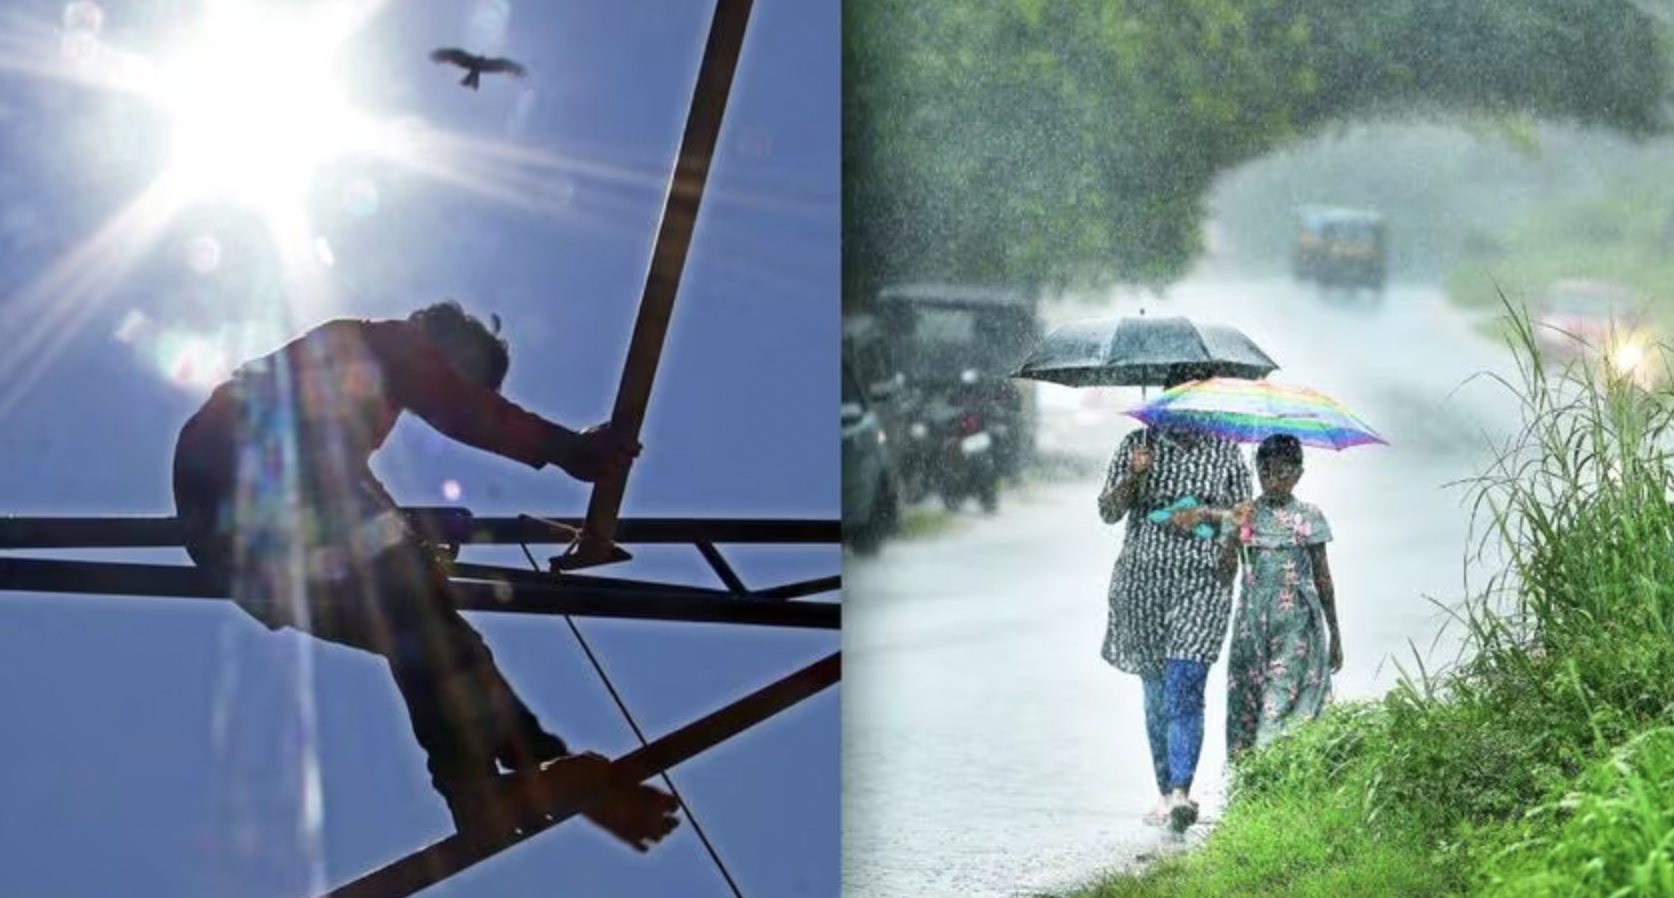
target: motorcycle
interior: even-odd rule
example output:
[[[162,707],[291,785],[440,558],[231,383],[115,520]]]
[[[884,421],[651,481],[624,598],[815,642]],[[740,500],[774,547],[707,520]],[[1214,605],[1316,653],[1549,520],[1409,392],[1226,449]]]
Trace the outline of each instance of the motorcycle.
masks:
[[[964,390],[933,400],[926,416],[926,432],[936,447],[932,484],[948,511],[957,511],[970,498],[976,498],[983,510],[990,513],[997,510],[1001,472],[995,439],[981,403],[972,401],[973,391]],[[978,379],[974,372],[965,372],[961,383],[967,387],[976,386]]]
[[[899,440],[896,449],[897,470],[902,500],[906,505],[915,505],[925,499],[932,490],[935,478],[934,472],[938,462],[937,440],[933,439],[926,413],[926,403],[920,396],[903,399],[904,439]]]

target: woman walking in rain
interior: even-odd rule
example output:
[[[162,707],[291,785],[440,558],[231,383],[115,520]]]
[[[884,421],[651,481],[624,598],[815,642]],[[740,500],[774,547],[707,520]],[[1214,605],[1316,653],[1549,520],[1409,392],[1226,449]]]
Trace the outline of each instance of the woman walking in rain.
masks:
[[[1148,427],[1129,434],[1116,450],[1098,506],[1102,519],[1110,525],[1126,520],[1125,536],[1109,586],[1109,618],[1102,653],[1108,663],[1143,680],[1145,719],[1160,802],[1145,819],[1183,831],[1197,820],[1198,807],[1189,794],[1201,752],[1204,726],[1204,689],[1209,668],[1218,658],[1231,614],[1232,578],[1223,575],[1223,551],[1213,538],[1204,538],[1200,527],[1223,520],[1232,508],[1250,500],[1254,491],[1249,470],[1238,445],[1214,435]],[[1162,514],[1190,497],[1195,507]],[[1181,374],[1165,386],[1172,387],[1191,379]]]
[[[1229,649],[1227,731],[1229,760],[1248,748],[1264,746],[1294,720],[1317,717],[1331,698],[1331,674],[1341,669],[1342,653],[1326,545],[1332,537],[1327,520],[1316,506],[1296,499],[1292,493],[1303,472],[1303,447],[1294,435],[1274,435],[1261,442],[1255,459],[1262,495],[1252,503],[1238,507],[1232,517],[1237,531],[1225,544],[1225,565],[1235,571],[1241,548],[1245,555],[1243,588]]]

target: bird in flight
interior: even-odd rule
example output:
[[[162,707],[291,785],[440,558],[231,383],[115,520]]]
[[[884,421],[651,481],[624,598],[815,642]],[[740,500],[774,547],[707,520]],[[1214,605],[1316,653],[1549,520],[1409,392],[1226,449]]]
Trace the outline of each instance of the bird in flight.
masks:
[[[475,91],[479,88],[481,73],[503,73],[515,78],[523,78],[526,74],[526,69],[520,64],[509,59],[479,56],[457,48],[441,48],[430,53],[430,59],[437,64],[451,64],[467,70],[466,76],[459,83]]]

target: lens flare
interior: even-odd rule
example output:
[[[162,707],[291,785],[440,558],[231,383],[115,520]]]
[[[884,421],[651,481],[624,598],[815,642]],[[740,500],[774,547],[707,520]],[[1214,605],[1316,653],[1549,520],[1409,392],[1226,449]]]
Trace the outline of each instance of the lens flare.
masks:
[[[471,4],[466,26],[467,32],[466,41],[469,46],[483,52],[495,52],[505,44],[511,11],[510,5],[504,0],[477,0]]]
[[[185,248],[185,260],[188,267],[199,274],[208,274],[217,269],[221,259],[221,248],[219,242],[208,236],[199,236],[188,241]]]
[[[350,215],[356,217],[369,217],[377,212],[380,200],[378,189],[368,178],[354,178],[342,188],[340,199],[341,208]]]
[[[95,3],[84,0],[77,0],[66,5],[63,15],[63,28],[67,31],[76,31],[96,34],[102,30],[104,22],[104,11]]]

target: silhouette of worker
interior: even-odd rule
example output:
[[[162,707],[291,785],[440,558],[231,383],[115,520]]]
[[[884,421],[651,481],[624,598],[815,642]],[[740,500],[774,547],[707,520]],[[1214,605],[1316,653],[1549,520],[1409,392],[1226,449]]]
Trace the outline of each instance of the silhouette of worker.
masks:
[[[621,473],[641,447],[607,426],[575,432],[523,409],[499,395],[509,364],[508,346],[499,334],[451,300],[419,309],[404,320],[333,319],[270,354],[242,365],[185,424],[178,437],[173,472],[177,513],[186,531],[185,546],[197,566],[230,577],[235,603],[274,631],[288,626],[326,640],[372,652],[387,659],[433,781],[461,834],[499,832],[520,826],[499,770],[528,771],[571,753],[563,739],[546,731],[501,674],[486,644],[455,606],[444,559],[410,525],[368,467],[403,411],[411,411],[451,439],[538,468],[551,465],[586,483]],[[674,828],[677,803],[665,792],[641,785],[588,810],[593,821],[642,852]]]

